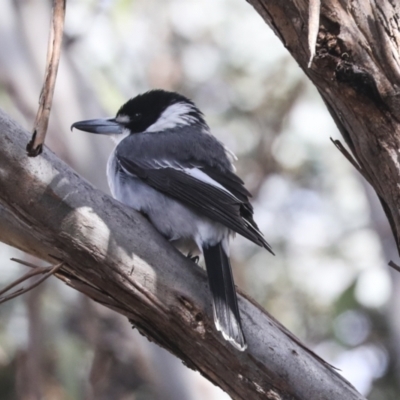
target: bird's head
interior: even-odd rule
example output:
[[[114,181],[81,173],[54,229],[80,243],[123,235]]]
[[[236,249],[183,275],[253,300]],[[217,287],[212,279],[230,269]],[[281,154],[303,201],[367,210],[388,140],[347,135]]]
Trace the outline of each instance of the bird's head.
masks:
[[[70,127],[93,133],[111,135],[118,141],[130,134],[160,132],[180,126],[189,125],[197,125],[203,128],[208,129],[202,114],[197,108],[192,101],[177,93],[160,90],[152,90],[134,97],[125,103],[119,110],[115,118],[103,119],[95,119],[76,122]]]

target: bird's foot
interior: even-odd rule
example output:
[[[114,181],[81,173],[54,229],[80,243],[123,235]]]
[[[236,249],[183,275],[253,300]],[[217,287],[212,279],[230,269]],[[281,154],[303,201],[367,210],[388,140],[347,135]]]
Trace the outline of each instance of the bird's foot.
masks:
[[[198,264],[199,260],[199,256],[193,256],[192,253],[188,253],[187,256],[187,258],[194,262],[194,263]]]

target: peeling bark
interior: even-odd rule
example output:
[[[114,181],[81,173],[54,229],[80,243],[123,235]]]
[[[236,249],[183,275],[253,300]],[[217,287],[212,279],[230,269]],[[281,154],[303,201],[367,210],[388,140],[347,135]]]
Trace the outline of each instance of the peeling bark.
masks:
[[[400,163],[399,159],[400,139],[400,6],[399,1],[359,0],[325,0],[321,2],[320,21],[315,54],[311,68],[306,68],[309,59],[308,40],[308,2],[303,0],[287,1],[248,0],[271,27],[291,54],[318,89],[343,137],[358,163],[364,176],[376,191],[388,218],[399,250],[400,224]]]

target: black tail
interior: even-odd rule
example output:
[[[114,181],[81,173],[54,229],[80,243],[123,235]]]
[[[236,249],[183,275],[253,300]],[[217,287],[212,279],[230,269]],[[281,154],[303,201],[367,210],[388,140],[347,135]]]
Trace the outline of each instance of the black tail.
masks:
[[[224,250],[221,242],[216,245],[203,248],[209,284],[213,300],[214,320],[217,330],[221,331],[224,338],[232,343],[239,351],[244,351],[247,347],[241,324],[236,292],[234,283],[229,259]]]

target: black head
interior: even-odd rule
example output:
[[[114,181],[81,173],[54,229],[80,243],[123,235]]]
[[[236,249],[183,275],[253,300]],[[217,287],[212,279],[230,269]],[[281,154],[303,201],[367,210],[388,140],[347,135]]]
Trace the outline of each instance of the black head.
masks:
[[[152,90],[134,97],[124,104],[119,110],[116,117],[116,121],[121,123],[133,133],[148,131],[161,131],[175,126],[180,124],[183,125],[193,123],[205,124],[202,113],[196,107],[192,101],[178,93],[166,91],[158,89],[159,90]]]
[[[163,131],[181,125],[197,124],[207,128],[202,113],[196,107],[192,101],[177,93],[160,90],[152,90],[139,95],[131,99],[120,108],[115,118],[101,120],[99,119],[78,122],[73,124],[71,128],[76,128],[85,131],[96,133],[113,135],[124,134],[131,134],[143,132],[154,132]]]

